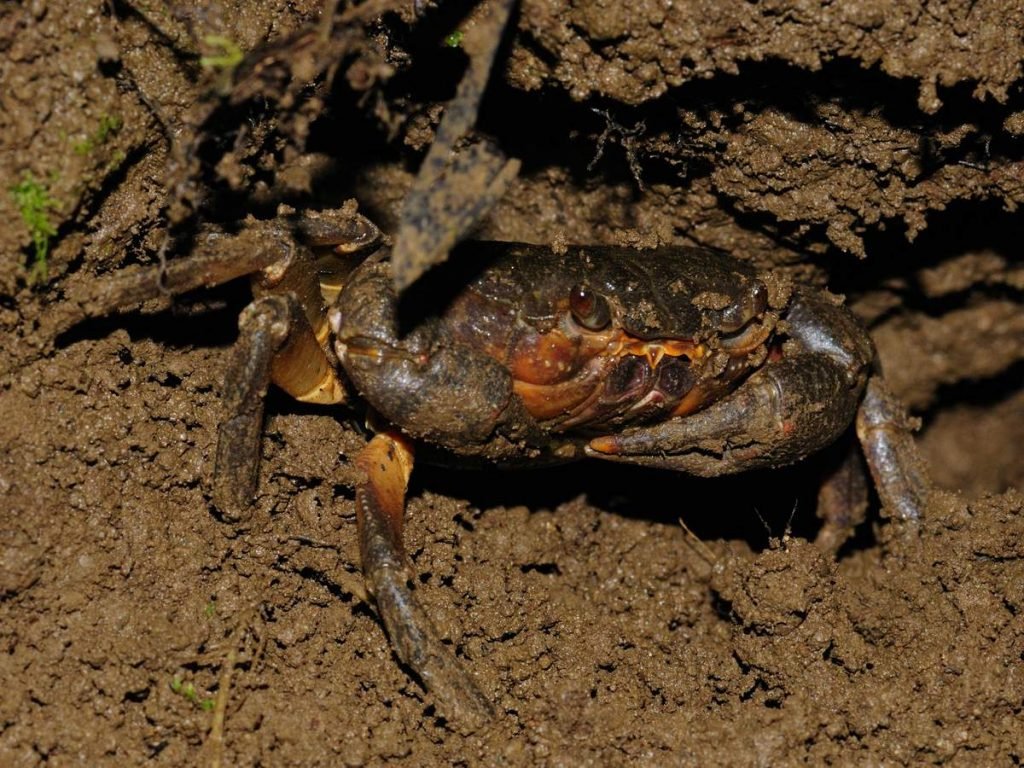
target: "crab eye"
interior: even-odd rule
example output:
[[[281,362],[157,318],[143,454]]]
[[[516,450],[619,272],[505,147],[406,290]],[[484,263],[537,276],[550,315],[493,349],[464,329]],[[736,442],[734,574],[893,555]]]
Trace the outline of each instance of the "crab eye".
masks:
[[[572,289],[570,295],[570,309],[576,322],[583,327],[592,331],[599,331],[608,326],[611,321],[611,313],[607,299],[584,284],[577,284]]]

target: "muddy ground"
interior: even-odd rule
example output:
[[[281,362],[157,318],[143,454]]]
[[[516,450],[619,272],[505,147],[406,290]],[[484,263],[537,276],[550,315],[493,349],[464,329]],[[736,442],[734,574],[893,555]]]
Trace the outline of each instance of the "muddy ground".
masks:
[[[0,8],[0,506],[0,766],[217,764],[209,733],[227,670],[223,765],[686,765],[883,764],[1020,765],[1024,760],[1024,290],[1019,206],[1024,200],[1024,3],[1003,0],[851,3],[523,0],[501,51],[479,124],[523,169],[480,236],[540,243],[708,244],[841,293],[870,328],[891,383],[924,424],[919,438],[940,488],[919,527],[892,523],[876,505],[836,559],[815,549],[815,497],[829,454],[792,468],[722,481],[696,481],[661,472],[586,464],[515,474],[417,468],[409,506],[408,545],[422,600],[500,713],[490,732],[460,733],[394,658],[360,579],[349,461],[365,440],[347,410],[323,411],[270,393],[255,514],[246,525],[220,521],[209,495],[224,365],[249,288],[240,283],[68,327],[71,310],[112,269],[157,261],[170,221],[182,229],[272,216],[277,203],[320,208],[351,199],[388,229],[465,61],[451,31],[474,24],[470,3],[393,4],[380,22],[323,25],[334,61],[290,60],[293,88],[259,86],[228,105],[253,58],[234,69],[231,46],[250,52],[321,22],[314,0],[192,3],[36,0]],[[29,180],[42,196],[35,231],[53,226],[45,278],[12,187]]]

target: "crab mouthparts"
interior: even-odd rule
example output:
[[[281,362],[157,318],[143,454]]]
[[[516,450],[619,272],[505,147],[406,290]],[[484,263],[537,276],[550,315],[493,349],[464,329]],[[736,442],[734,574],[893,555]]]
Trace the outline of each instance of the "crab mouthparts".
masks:
[[[687,340],[668,339],[653,341],[645,340],[623,333],[619,339],[610,347],[609,351],[611,355],[618,357],[629,355],[644,357],[654,371],[665,356],[676,357],[684,356],[692,361],[700,360],[706,355],[707,349],[704,345]]]

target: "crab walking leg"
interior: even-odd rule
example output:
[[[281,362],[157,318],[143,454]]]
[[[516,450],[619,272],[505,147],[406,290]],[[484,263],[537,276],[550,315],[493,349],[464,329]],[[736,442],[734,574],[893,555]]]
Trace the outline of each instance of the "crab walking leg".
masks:
[[[366,479],[357,486],[356,500],[361,552],[365,577],[395,651],[401,660],[413,670],[439,702],[439,710],[454,721],[472,728],[482,727],[494,718],[493,707],[470,677],[442,643],[428,616],[415,598],[402,542],[405,493],[413,462],[412,450],[398,434],[383,433],[374,437],[356,460]]]
[[[219,426],[213,485],[213,501],[218,510],[229,520],[247,519],[257,480],[265,394],[270,380],[270,368],[274,357],[287,335],[287,314],[274,297],[254,301],[245,309],[239,319],[240,335],[233,349],[227,370],[222,398],[227,414]]]
[[[856,430],[883,507],[896,517],[905,520],[919,520],[933,488],[924,458],[920,454],[912,434],[919,424],[908,416],[903,405],[892,393],[882,378],[876,375],[869,380],[864,398],[857,415]]]
[[[265,296],[254,301],[244,310],[239,320],[240,335],[233,350],[226,377],[223,398],[227,414],[219,428],[213,487],[214,504],[227,519],[236,520],[247,518],[257,482],[265,393],[271,381],[298,399],[323,403],[341,402],[344,398],[342,386],[293,294]]]
[[[77,305],[58,321],[55,333],[60,334],[86,318],[105,316],[155,298],[168,298],[202,287],[213,287],[243,276],[264,273],[261,282],[274,282],[293,269],[294,263],[309,263],[308,251],[295,243],[292,228],[275,221],[258,221],[249,223],[241,232],[231,235],[215,231],[200,232],[195,238],[191,255],[169,261],[165,264],[142,267],[129,267],[101,281],[91,294],[77,300]],[[380,240],[380,232],[373,224],[355,211],[353,205],[337,210],[310,212],[298,218],[296,227],[305,243],[320,247],[331,246],[335,253],[345,255],[369,249]],[[323,297],[318,297],[310,306],[319,308]]]
[[[193,256],[170,261],[163,267],[157,265],[138,268],[129,267],[100,283],[93,294],[80,301],[78,307],[61,324],[60,332],[87,318],[109,315],[119,309],[129,308],[151,299],[179,295],[200,287],[213,287],[267,268],[276,263],[290,259],[296,246],[280,227],[269,225],[254,226],[233,238],[216,232],[198,235]]]
[[[854,443],[844,437],[841,441],[842,452],[839,463],[834,466],[822,482],[817,499],[817,515],[824,523],[815,540],[816,545],[823,550],[836,553],[857,526],[865,520],[869,501],[869,492],[863,458]]]

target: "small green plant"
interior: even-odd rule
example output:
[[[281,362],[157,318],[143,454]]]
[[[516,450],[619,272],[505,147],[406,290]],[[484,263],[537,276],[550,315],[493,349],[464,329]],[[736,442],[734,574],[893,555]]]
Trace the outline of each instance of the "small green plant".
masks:
[[[211,601],[205,605],[204,610],[204,616],[207,618],[212,618],[216,613],[216,606],[215,602]]]
[[[225,36],[217,35],[207,35],[202,38],[202,44],[221,52],[214,55],[202,56],[199,61],[200,67],[210,70],[222,70],[231,71],[241,63],[245,54],[235,41]]]
[[[460,48],[464,38],[464,32],[460,30],[455,30],[446,36],[443,41],[444,45],[450,48]]]
[[[215,700],[209,697],[200,699],[199,695],[194,685],[190,682],[184,682],[179,676],[175,676],[170,683],[170,688],[174,693],[179,695],[198,706],[204,711],[208,712],[213,710],[215,706]]]
[[[119,131],[123,124],[122,120],[119,116],[103,114],[100,119],[97,129],[90,135],[72,145],[72,150],[77,154],[82,156],[90,154],[99,146],[106,143],[108,139]]]
[[[112,172],[118,169],[123,164],[127,157],[126,153],[120,149],[116,149],[112,154],[106,168],[106,172]]]
[[[25,174],[22,181],[11,187],[10,191],[24,223],[30,233],[34,248],[34,257],[27,280],[30,285],[46,280],[48,270],[47,263],[51,238],[57,234],[56,228],[49,218],[48,211],[59,208],[59,202],[51,196],[46,186],[37,180],[30,174]]]

